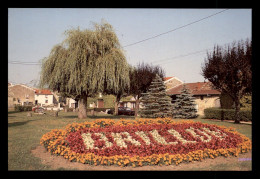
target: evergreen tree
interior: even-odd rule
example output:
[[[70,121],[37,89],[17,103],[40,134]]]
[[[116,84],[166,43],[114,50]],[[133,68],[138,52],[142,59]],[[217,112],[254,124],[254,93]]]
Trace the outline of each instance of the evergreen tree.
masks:
[[[174,104],[173,105],[173,118],[182,118],[186,119],[195,118],[199,115],[196,114],[195,102],[195,98],[193,97],[192,96],[189,91],[186,87],[185,83],[184,85],[180,95],[177,95],[177,97]]]
[[[141,116],[142,117],[148,118],[165,117],[169,117],[172,115],[171,112],[172,105],[171,103],[171,99],[166,93],[166,88],[164,83],[159,75],[156,75],[156,76],[151,83],[151,85],[150,85],[147,93],[143,93],[143,98],[142,96],[141,103],[142,101],[144,107],[140,110]]]

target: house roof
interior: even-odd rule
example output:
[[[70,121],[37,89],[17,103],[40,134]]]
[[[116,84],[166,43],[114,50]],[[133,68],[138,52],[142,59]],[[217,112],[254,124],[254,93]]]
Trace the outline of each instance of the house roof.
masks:
[[[185,83],[187,89],[188,88],[190,90],[191,94],[196,95],[200,95],[217,94],[221,94],[221,92],[217,90],[215,90],[212,86],[210,82],[197,82],[195,83]],[[182,84],[167,90],[167,94],[172,95],[176,95],[180,94],[184,84]]]
[[[166,81],[174,77],[166,77],[162,79],[164,80],[162,81]]]
[[[40,95],[53,95],[51,91],[46,89],[41,90],[37,89],[35,90],[35,94]]]

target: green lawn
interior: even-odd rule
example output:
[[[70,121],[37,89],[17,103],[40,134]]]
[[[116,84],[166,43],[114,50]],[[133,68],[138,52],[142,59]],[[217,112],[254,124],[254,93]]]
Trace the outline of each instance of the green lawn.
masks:
[[[108,118],[112,119],[116,121],[122,118],[127,119],[134,120],[134,117],[124,116],[115,116],[103,114],[100,114],[96,116],[90,116],[86,119],[77,119],[77,113],[71,112],[59,112],[59,117],[53,117],[49,111],[46,115],[37,115],[35,114],[31,117],[27,117],[27,112],[20,112],[8,111],[8,170],[53,170],[49,166],[41,164],[40,159],[35,157],[31,154],[31,150],[40,144],[40,139],[42,135],[54,129],[59,129],[63,128],[68,124],[75,122],[81,123],[87,121],[91,121],[100,118]],[[236,124],[225,122],[208,120],[208,119],[197,118],[193,121],[199,121],[204,123],[213,124],[224,126],[233,127],[237,129],[237,131],[245,135],[251,139],[252,137],[251,131],[252,129],[251,125],[245,124]]]

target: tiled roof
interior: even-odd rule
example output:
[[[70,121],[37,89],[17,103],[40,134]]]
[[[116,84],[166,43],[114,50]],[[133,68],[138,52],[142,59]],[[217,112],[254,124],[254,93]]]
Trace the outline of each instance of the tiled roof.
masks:
[[[191,94],[195,95],[199,95],[216,94],[221,94],[221,92],[217,90],[216,90],[212,87],[210,82],[199,82],[195,83],[185,83],[187,88],[190,90]],[[167,94],[172,95],[176,95],[180,94],[183,87],[183,84],[182,84],[175,87],[168,90],[167,89]]]
[[[46,90],[42,90],[36,89],[35,92],[35,94],[40,95],[40,94],[45,95],[53,95],[51,91],[49,90],[44,89]]]
[[[162,79],[164,80],[162,81],[166,81],[174,77],[166,77]]]

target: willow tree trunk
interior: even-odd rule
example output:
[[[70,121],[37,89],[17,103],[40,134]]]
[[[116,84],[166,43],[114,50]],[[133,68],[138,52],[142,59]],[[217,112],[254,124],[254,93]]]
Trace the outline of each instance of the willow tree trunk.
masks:
[[[115,104],[115,110],[114,115],[118,115],[118,101],[116,99]]]
[[[118,115],[118,105],[121,97],[117,95],[116,97],[115,104],[115,111],[114,115]]]
[[[80,119],[87,118],[87,97],[86,96],[82,97],[82,98],[78,100],[78,110],[79,108],[78,114],[78,118]]]

